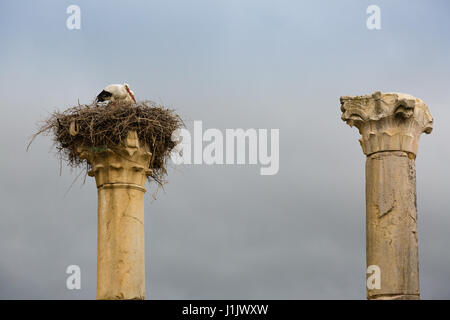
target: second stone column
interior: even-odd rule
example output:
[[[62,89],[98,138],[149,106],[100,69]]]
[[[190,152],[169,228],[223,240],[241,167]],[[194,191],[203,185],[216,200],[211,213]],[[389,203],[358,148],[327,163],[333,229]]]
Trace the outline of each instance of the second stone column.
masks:
[[[366,157],[366,261],[368,274],[374,273],[372,286],[368,279],[367,294],[368,299],[420,299],[418,257],[415,159],[417,153],[419,137],[423,132],[431,133],[433,120],[424,102],[407,94],[375,92],[371,95],[348,97],[341,97],[342,120],[351,126],[356,126],[362,136],[360,142]]]

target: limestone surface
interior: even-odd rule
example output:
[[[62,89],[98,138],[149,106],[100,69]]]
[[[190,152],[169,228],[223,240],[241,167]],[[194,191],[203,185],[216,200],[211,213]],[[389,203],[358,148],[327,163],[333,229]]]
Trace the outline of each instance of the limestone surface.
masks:
[[[98,191],[98,238],[97,261],[97,299],[145,299],[145,261],[144,238],[144,199],[146,178],[151,172],[148,166],[151,156],[149,149],[146,145],[140,145],[135,131],[130,131],[124,145],[113,149],[79,146],[77,150],[82,158],[87,159],[92,168],[87,175],[95,177]]]

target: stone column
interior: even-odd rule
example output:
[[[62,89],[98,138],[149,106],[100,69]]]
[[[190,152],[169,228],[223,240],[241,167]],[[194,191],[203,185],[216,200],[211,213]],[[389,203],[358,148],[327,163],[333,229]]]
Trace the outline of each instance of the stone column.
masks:
[[[130,131],[126,140],[122,145],[114,147],[114,150],[106,147],[90,147],[80,146],[77,151],[82,159],[87,159],[91,167],[87,175],[95,177],[98,191],[98,236],[97,259],[97,299],[145,299],[145,261],[144,238],[144,198],[146,177],[152,172],[148,167],[151,156],[148,146],[140,144],[135,131]]]
[[[367,299],[420,299],[419,281],[417,227],[416,190],[415,160],[420,134],[431,132],[433,120],[427,107],[423,101],[407,94],[375,92],[371,95],[348,97],[341,97],[342,118],[348,125],[357,127],[362,137],[360,141],[366,160],[366,261],[369,274],[379,271],[379,283],[374,286],[367,286]]]

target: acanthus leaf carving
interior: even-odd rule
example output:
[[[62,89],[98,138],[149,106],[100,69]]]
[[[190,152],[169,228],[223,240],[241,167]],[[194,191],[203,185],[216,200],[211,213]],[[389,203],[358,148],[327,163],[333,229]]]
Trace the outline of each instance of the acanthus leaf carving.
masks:
[[[419,138],[422,133],[431,133],[433,125],[433,119],[426,105],[423,101],[408,94],[396,93],[382,93],[378,91],[370,95],[358,96],[344,96],[340,98],[341,104],[342,118],[348,125],[357,127],[361,135],[360,141],[364,154],[369,155],[381,151],[403,151],[417,155],[418,144]]]

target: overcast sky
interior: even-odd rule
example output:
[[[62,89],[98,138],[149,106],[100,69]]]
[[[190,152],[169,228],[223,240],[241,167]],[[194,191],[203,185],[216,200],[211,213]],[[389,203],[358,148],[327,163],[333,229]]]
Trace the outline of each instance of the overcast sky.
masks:
[[[153,185],[148,186],[145,208],[147,299],[365,299],[365,241],[364,156],[358,142],[359,133],[340,120],[339,96],[368,94],[377,90],[405,92],[422,99],[429,107],[435,121],[433,133],[422,137],[416,162],[421,294],[424,299],[450,298],[450,125],[450,40],[450,3],[446,1],[266,1],[262,0],[132,1],[0,1],[0,146],[0,299],[94,299],[96,287],[97,196],[94,179],[88,177],[83,186],[81,178],[67,191],[80,171],[72,171],[63,165],[61,176],[50,137],[38,137],[29,152],[25,151],[27,140],[36,128],[36,122],[57,109],[62,110],[78,102],[89,103],[107,84],[128,82],[139,99],[150,99],[176,109],[191,129],[195,120],[203,120],[203,128],[280,128],[280,170],[276,176],[260,176],[258,165],[180,166],[170,168],[166,189],[152,201]],[[67,265],[80,265],[82,274],[82,289],[69,291],[65,286]],[[81,7],[81,30],[66,29],[66,9],[72,3]],[[372,3],[381,7],[381,30],[368,30],[366,9]]]

